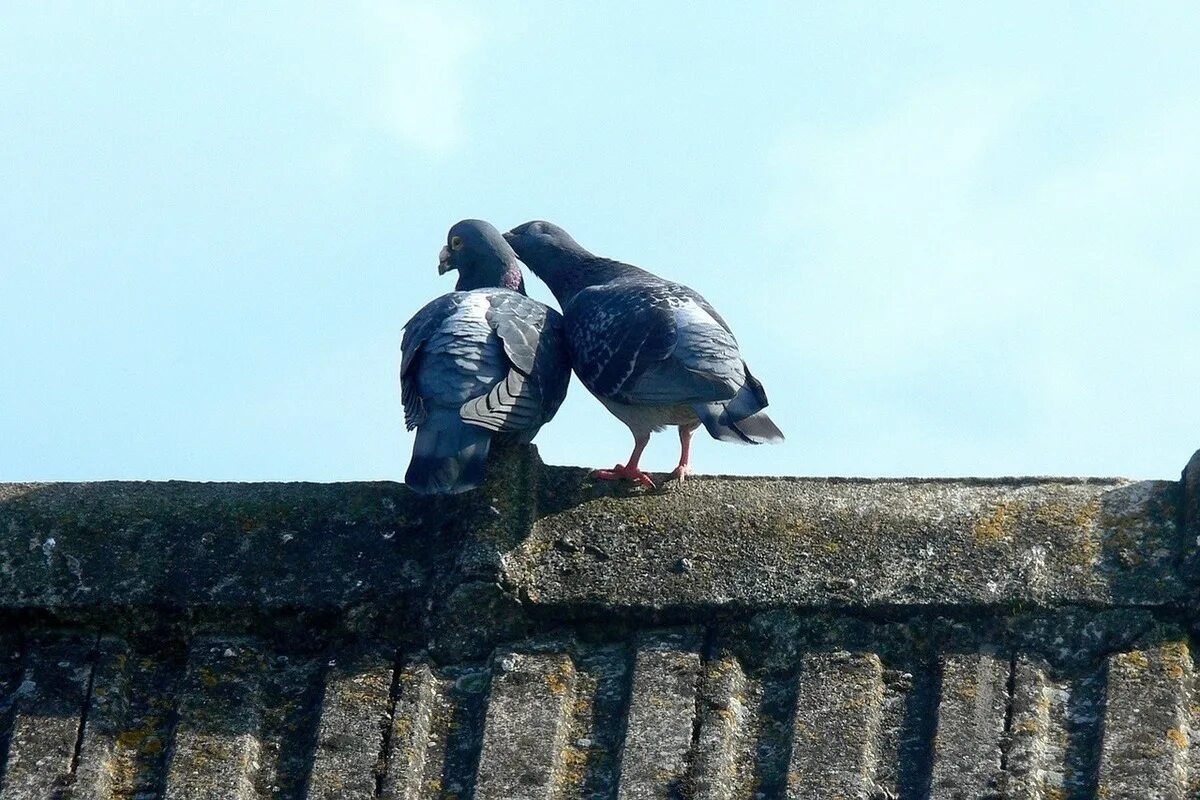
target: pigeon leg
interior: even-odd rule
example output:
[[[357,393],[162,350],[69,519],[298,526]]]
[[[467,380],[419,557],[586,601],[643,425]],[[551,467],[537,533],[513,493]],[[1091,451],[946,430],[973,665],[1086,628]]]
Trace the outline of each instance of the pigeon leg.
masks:
[[[683,425],[679,426],[679,434],[681,449],[679,464],[671,474],[671,478],[683,483],[688,475],[692,475],[692,469],[690,465],[690,453],[693,433],[698,428],[698,424],[690,426]]]
[[[600,480],[630,480],[651,489],[655,488],[655,484],[648,474],[640,470],[638,464],[643,451],[649,440],[649,433],[635,435],[635,442],[633,450],[627,465],[617,464],[612,470],[597,470],[592,473],[594,477]]]

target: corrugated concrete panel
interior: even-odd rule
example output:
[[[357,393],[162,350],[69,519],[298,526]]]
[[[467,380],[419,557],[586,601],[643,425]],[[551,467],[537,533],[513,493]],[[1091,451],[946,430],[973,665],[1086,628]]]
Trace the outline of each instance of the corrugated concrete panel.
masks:
[[[306,796],[315,800],[369,800],[376,797],[388,727],[391,723],[391,694],[396,654],[384,650],[353,654],[350,658],[334,660],[325,677],[319,724]]]
[[[831,797],[870,798],[875,791],[875,775],[878,764],[878,742],[883,695],[882,666],[877,655],[836,652],[807,655],[802,659],[799,676],[791,763],[788,772],[787,797],[799,799],[826,794]]]
[[[464,498],[421,499],[392,484],[124,484],[0,485],[0,798],[300,800],[304,798],[777,800],[799,798],[1078,800],[1082,798],[1186,798],[1200,791],[1200,708],[1193,661],[1200,579],[1200,453],[1179,482],[1072,479],[885,481],[703,478],[653,494],[590,484],[581,470],[542,467],[530,449],[505,453],[492,483]]]
[[[682,794],[688,781],[688,757],[691,751],[700,671],[699,636],[697,631],[659,632],[644,637],[638,647],[633,674],[627,721],[621,759],[618,800],[665,800]]]
[[[253,800],[257,797],[254,782],[260,763],[261,689],[262,677],[261,644],[254,640],[200,637],[190,647],[187,671],[179,697],[178,718],[166,780],[165,800],[196,800],[219,797],[235,800]]]
[[[1188,784],[1188,752],[1191,745],[1191,720],[1193,661],[1186,641],[1174,641],[1147,648],[1115,654],[1108,658],[1108,681],[1098,793],[1103,797],[1145,800],[1176,800],[1186,797]]]

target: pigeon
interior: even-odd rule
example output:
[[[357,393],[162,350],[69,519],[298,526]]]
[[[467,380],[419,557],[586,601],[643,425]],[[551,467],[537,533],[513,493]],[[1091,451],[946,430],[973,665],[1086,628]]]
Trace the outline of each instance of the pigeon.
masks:
[[[416,430],[412,457],[405,476],[406,485],[424,494],[454,494],[473,489],[483,483],[489,449],[494,437],[526,443],[555,415],[566,394],[571,372],[562,317],[558,312],[526,296],[519,260],[497,229],[485,221],[465,219],[451,227],[439,259],[438,274],[458,270],[456,291],[438,297],[417,312],[404,328],[400,374],[406,428]]]
[[[768,404],[765,390],[746,365],[730,327],[705,298],[691,288],[661,278],[638,267],[593,255],[561,228],[545,221],[532,221],[514,228],[504,236],[521,260],[551,289],[563,311],[572,366],[583,383],[634,435],[634,448],[627,463],[593,473],[601,480],[631,480],[652,489],[654,482],[638,465],[651,433],[670,425],[679,426],[681,457],[671,477],[683,481],[691,472],[690,454],[692,434],[701,425],[717,440],[755,444],[781,442],[784,436],[763,410]]]

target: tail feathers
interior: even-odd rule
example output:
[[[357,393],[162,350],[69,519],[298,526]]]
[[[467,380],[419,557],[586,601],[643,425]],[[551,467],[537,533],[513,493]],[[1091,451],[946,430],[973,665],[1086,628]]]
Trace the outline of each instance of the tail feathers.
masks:
[[[456,494],[476,488],[483,483],[491,440],[490,432],[475,426],[464,424],[454,412],[432,413],[417,431],[412,457],[405,478],[405,483],[417,492],[425,494]]]
[[[722,441],[749,444],[764,444],[783,442],[784,435],[765,412],[759,412],[735,421],[728,419],[723,403],[695,404],[694,409],[706,429],[713,438]]]
[[[784,441],[784,436],[763,409],[767,406],[766,394],[761,384],[746,370],[747,382],[731,400],[692,406],[709,434],[718,440],[753,444],[776,443]]]

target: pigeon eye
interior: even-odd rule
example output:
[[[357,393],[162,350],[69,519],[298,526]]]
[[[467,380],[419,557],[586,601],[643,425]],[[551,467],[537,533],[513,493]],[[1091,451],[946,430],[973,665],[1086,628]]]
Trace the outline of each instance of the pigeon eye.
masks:
[[[463,243],[462,237],[456,235],[451,237],[450,244],[450,249],[455,250],[460,249]]]

